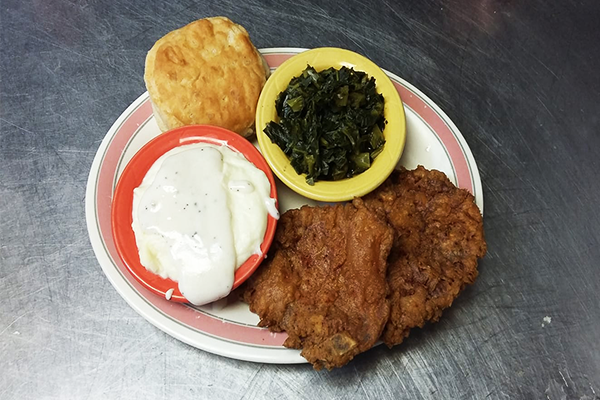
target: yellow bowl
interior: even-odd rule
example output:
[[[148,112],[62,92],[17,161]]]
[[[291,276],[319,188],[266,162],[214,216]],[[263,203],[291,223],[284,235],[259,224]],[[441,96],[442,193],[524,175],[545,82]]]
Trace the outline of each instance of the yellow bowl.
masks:
[[[293,56],[278,67],[266,82],[258,101],[256,116],[257,139],[262,153],[273,171],[282,182],[300,195],[316,200],[328,202],[344,201],[365,195],[376,188],[391,174],[398,162],[404,148],[406,137],[406,127],[404,109],[399,94],[386,74],[375,64],[363,56],[348,50],[337,48],[316,48]],[[306,183],[305,176],[297,174],[282,150],[268,138],[263,131],[268,122],[279,120],[275,106],[277,95],[286,89],[292,78],[298,76],[306,67],[308,63],[318,71],[333,67],[338,69],[343,66],[367,73],[369,77],[375,77],[377,92],[385,96],[384,113],[387,123],[383,132],[386,142],[382,151],[375,159],[369,169],[356,176],[336,181],[318,181],[312,186]]]

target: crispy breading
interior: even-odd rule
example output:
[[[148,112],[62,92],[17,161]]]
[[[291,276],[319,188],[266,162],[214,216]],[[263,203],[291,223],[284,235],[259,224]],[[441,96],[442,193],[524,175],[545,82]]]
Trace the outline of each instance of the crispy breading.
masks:
[[[470,193],[453,185],[442,172],[427,170],[421,166],[414,170],[397,170],[376,190],[362,199],[355,199],[352,204],[316,208],[306,206],[299,210],[290,210],[282,216],[269,259],[251,278],[242,297],[261,318],[260,326],[265,326],[274,331],[286,331],[289,337],[284,346],[303,349],[302,355],[317,368],[342,366],[357,354],[375,344],[378,334],[389,347],[401,343],[412,329],[437,320],[466,286],[473,283],[477,276],[477,262],[486,252],[482,216]],[[387,293],[379,277],[384,272],[388,251],[386,281],[388,285]],[[386,314],[389,302],[389,317],[382,332],[381,317]]]
[[[266,261],[249,280],[243,292],[243,298],[250,306],[250,310],[258,314],[261,320],[259,325],[268,327],[273,331],[287,331],[288,337],[284,346],[302,349],[302,355],[317,369],[339,367],[347,363],[356,355],[371,348],[380,336],[389,315],[386,278],[386,262],[393,240],[393,229],[374,213],[364,207],[361,200],[357,199],[351,204],[321,207],[304,207],[284,213],[281,217],[273,246]]]
[[[381,338],[389,347],[401,343],[413,327],[421,327],[427,322],[436,322],[444,309],[449,307],[466,285],[473,283],[477,276],[477,260],[486,254],[486,243],[484,237],[482,216],[470,193],[453,185],[443,173],[438,171],[429,171],[420,166],[415,170],[396,171],[377,190],[364,197],[365,206],[387,219],[388,223],[396,230],[396,235],[390,256],[387,276],[390,290],[390,317]]]

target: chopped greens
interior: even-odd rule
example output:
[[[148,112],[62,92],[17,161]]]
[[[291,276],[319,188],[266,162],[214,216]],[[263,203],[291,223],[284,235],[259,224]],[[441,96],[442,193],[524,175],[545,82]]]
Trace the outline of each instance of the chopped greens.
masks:
[[[351,177],[367,170],[373,161],[381,152],[385,143],[383,132],[386,122],[384,115],[384,97],[376,91],[375,79],[360,71],[345,67],[339,69],[331,68],[318,72],[309,65],[300,75],[293,78],[286,89],[278,95],[275,106],[280,122],[270,121],[263,131],[289,158],[292,166],[298,174],[306,174],[306,182],[310,185],[319,180],[338,180]]]

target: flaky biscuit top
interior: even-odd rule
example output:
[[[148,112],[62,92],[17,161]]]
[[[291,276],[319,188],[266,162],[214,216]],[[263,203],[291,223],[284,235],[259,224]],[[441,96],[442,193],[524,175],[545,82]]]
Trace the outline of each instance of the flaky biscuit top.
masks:
[[[196,21],[169,33],[155,43],[146,58],[145,81],[160,128],[164,130],[191,124],[209,124],[224,127],[245,136],[252,133],[257,101],[268,74],[268,68],[262,57],[251,42],[248,34],[244,28],[223,17],[215,17]]]

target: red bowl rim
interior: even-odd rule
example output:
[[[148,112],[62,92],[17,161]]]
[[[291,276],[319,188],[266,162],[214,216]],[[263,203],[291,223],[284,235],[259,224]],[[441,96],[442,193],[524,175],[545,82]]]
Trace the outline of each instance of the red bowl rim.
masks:
[[[165,297],[168,290],[173,289],[170,300],[178,302],[189,302],[180,293],[177,282],[170,279],[166,279],[149,271],[141,264],[132,224],[133,190],[140,185],[147,172],[157,159],[169,151],[180,146],[196,143],[208,143],[228,146],[232,150],[242,154],[249,161],[265,173],[271,186],[270,197],[274,199],[278,207],[278,200],[275,181],[272,172],[263,156],[253,144],[241,136],[224,128],[208,125],[192,125],[174,129],[161,134],[144,145],[131,159],[120,176],[113,195],[111,210],[111,220],[112,232],[118,254],[134,278],[153,293]],[[265,257],[273,240],[278,220],[268,214],[267,225],[265,235],[260,247],[262,254],[253,254],[236,270],[232,290],[236,288],[246,280],[256,269]]]

